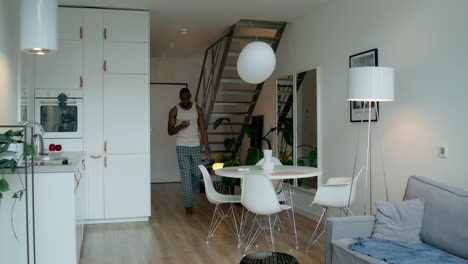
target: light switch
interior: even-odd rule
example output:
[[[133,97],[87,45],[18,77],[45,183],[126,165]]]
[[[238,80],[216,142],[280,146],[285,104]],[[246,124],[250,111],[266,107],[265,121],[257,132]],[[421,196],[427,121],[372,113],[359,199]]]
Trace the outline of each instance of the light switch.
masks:
[[[439,149],[439,156],[442,158],[448,158],[448,151],[447,146],[443,145],[444,146],[440,146]]]

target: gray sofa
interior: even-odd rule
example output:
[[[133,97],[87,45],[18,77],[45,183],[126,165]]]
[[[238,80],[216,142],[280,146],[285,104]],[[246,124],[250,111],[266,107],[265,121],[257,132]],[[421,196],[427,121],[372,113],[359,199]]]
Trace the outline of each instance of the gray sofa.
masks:
[[[422,242],[433,246],[464,259],[468,259],[468,192],[459,188],[451,187],[434,181],[425,177],[411,176],[408,181],[404,197],[404,200],[421,197],[425,200],[424,215],[420,237]],[[348,249],[350,243],[352,238],[361,237],[368,237],[372,234],[375,221],[375,216],[355,216],[353,217],[329,218],[326,224],[326,240],[325,251],[327,264],[350,263],[386,263],[381,261]]]

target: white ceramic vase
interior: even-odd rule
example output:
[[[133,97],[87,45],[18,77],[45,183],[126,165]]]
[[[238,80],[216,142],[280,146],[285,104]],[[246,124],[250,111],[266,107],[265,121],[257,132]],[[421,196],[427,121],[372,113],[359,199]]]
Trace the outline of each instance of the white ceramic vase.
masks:
[[[264,160],[261,166],[263,171],[269,171],[273,170],[275,165],[274,164],[272,161],[272,150],[268,149],[264,149],[266,150],[263,150]]]

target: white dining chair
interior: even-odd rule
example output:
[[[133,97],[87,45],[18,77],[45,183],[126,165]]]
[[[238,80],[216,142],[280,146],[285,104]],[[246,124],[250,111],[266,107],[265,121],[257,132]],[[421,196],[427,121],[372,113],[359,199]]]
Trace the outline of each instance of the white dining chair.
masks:
[[[241,202],[241,195],[229,195],[218,193],[215,189],[212,182],[210,174],[207,170],[203,165],[199,165],[199,169],[201,170],[205,187],[205,193],[208,201],[215,205],[213,215],[208,234],[207,243],[209,242],[214,235],[215,231],[224,219],[231,218],[232,224],[227,221],[232,230],[235,234],[239,244],[241,239],[241,234],[237,225],[237,215],[236,210],[234,204]],[[227,212],[224,212],[221,206],[223,204],[229,204],[229,208]]]
[[[341,215],[347,215],[349,214],[354,215],[349,206],[355,199],[357,183],[360,176],[364,168],[363,166],[354,178],[354,180],[350,177],[339,177],[329,178],[325,184],[319,184],[313,200],[309,206],[318,205],[322,206],[322,213],[306,248],[306,251],[315,244],[324,233],[325,231],[325,224],[328,217],[331,216],[330,208],[335,208],[339,209]]]
[[[267,176],[259,174],[246,174],[243,179],[242,184],[241,203],[245,208],[255,215],[248,237],[244,254],[245,255],[256,240],[262,231],[267,236],[266,230],[269,229],[270,233],[271,245],[272,252],[275,252],[273,230],[278,217],[277,214],[282,211],[291,209],[292,206],[280,204],[277,198],[273,184]],[[268,219],[268,225],[262,222],[259,216],[266,216]],[[255,225],[258,227],[254,233],[253,230]],[[276,215],[272,221],[272,215],[275,215]]]
[[[287,202],[286,196],[284,192],[282,184],[282,180],[271,180],[272,183],[275,188],[276,194],[277,192],[278,200],[281,202]],[[272,157],[271,159],[273,164],[276,166],[283,166],[283,165],[279,159],[275,157]],[[256,164],[256,166],[260,166],[263,164],[264,160],[264,158],[261,158]]]

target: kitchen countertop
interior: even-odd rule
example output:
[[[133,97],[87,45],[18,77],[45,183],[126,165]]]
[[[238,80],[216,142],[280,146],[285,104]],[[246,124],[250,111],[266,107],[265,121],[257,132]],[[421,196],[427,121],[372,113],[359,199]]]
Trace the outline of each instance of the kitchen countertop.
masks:
[[[75,172],[76,168],[81,165],[81,160],[85,153],[81,152],[64,152],[62,153],[51,153],[49,154],[51,158],[58,157],[67,157],[68,159],[69,164],[67,165],[35,165],[34,168],[34,174],[47,173],[58,173]]]

